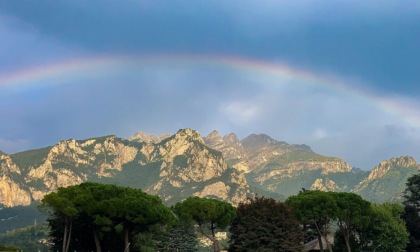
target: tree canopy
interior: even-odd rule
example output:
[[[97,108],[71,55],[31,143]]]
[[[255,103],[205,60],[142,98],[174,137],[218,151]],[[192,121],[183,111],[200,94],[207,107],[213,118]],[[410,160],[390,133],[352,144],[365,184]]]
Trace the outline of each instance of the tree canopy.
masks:
[[[331,245],[329,244],[328,239],[329,228],[337,214],[337,207],[336,202],[332,194],[327,192],[305,190],[296,195],[288,198],[285,203],[290,206],[298,219],[303,225],[306,232],[313,230],[317,235],[319,246],[322,252],[324,249],[322,238],[326,241],[328,250],[332,251]]]
[[[336,220],[341,232],[343,235],[346,245],[347,251],[351,252],[350,240],[350,236],[357,227],[361,227],[367,224],[369,220],[370,210],[370,203],[357,194],[344,192],[335,192],[331,194],[334,196],[337,206]]]
[[[216,232],[226,229],[237,215],[234,207],[230,203],[223,201],[210,198],[190,197],[185,200],[176,204],[174,208],[175,212],[182,220],[195,222],[198,226],[201,233],[212,241],[214,251],[220,251],[219,243],[216,237]]]
[[[407,179],[406,188],[404,194],[405,201],[404,202],[405,205],[411,205],[416,207],[417,211],[420,211],[420,174],[417,174]]]
[[[237,209],[237,217],[233,222],[230,229],[231,237],[229,251],[302,251],[303,234],[297,220],[288,206],[283,203],[270,198],[256,197],[245,203],[240,203]]]
[[[173,215],[169,209],[163,205],[160,199],[156,196],[148,195],[139,189],[87,182],[79,185],[63,188],[59,188],[58,191],[46,195],[42,201],[42,207],[51,213],[49,222],[55,242],[62,244],[63,251],[68,251],[71,246],[73,250],[88,249],[92,250],[94,248],[85,246],[92,246],[90,242],[80,241],[84,239],[78,235],[77,239],[71,239],[72,230],[73,224],[81,233],[91,232],[83,237],[94,237],[94,242],[96,251],[101,252],[101,242],[108,242],[102,239],[111,233],[116,237],[124,237],[121,242],[115,249],[125,249],[129,251],[130,238],[135,234],[145,230],[152,225],[159,223],[171,223],[174,219]]]
[[[420,251],[420,174],[417,174],[407,179],[406,188],[404,194],[405,201],[404,202],[404,211],[401,216],[405,220],[407,229],[409,233],[409,243],[407,247],[407,251],[411,252],[412,251]]]

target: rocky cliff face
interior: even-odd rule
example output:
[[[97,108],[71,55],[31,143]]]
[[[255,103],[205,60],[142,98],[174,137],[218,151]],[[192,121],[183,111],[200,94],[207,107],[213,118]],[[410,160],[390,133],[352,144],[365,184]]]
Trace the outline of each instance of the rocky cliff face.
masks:
[[[146,132],[142,132],[142,131],[136,133],[130,137],[129,136],[128,140],[133,141],[149,143],[158,143],[166,138],[170,137],[172,135],[168,134],[164,134],[160,136],[158,136],[151,134],[147,134]]]
[[[190,129],[185,129],[179,131],[174,135],[155,145],[146,145],[142,152],[150,162],[160,162],[160,166],[159,181],[146,189],[151,193],[163,196],[166,201],[174,199],[174,192],[179,190],[179,194],[187,196],[191,193],[190,195],[211,196],[230,201],[236,204],[245,199],[250,192],[245,179],[235,179],[238,175],[235,171],[229,170],[225,161],[221,153],[206,146],[203,139],[198,132]],[[191,185],[193,189],[199,189],[195,192],[189,190]],[[223,176],[227,178],[227,180],[223,179]],[[180,196],[175,194],[176,198]]]
[[[275,140],[264,134],[252,134],[239,142],[235,134],[230,134],[223,137],[216,131],[212,131],[204,140],[207,145],[217,150],[221,151],[228,162],[233,168],[246,173],[251,183],[268,191],[282,194],[286,196],[297,192],[303,187],[309,189],[311,185],[320,189],[331,190],[345,190],[344,186],[339,186],[330,178],[326,178],[327,184],[322,186],[322,179],[318,177],[334,173],[348,173],[353,170],[347,163],[338,158],[332,158],[319,155],[315,153],[306,145],[291,145],[286,142]],[[288,182],[292,180],[301,181],[292,185]]]
[[[417,174],[420,169],[420,167],[412,157],[408,156],[401,156],[401,157],[383,161],[370,172],[367,178],[361,181],[352,191],[361,195],[365,198],[378,202],[388,201],[392,198],[397,200],[402,197],[402,194],[406,186],[405,184],[408,178],[415,174]]]
[[[73,139],[69,140],[61,141],[51,149],[40,165],[32,166],[28,167],[28,172],[25,178],[25,182],[29,185],[29,189],[34,200],[40,200],[46,194],[57,189],[59,187],[64,187],[81,183],[88,180],[91,176],[100,177],[109,177],[114,176],[117,171],[121,171],[124,164],[133,161],[137,154],[138,150],[133,146],[129,145],[121,139],[114,136],[109,136],[96,139],[92,139],[77,141]]]
[[[240,141],[234,133],[222,136],[215,130],[203,139],[198,132],[190,129],[183,129],[171,136],[158,137],[141,132],[127,139],[110,136],[80,140],[73,139],[61,141],[54,146],[10,155],[0,152],[0,204],[7,207],[30,204],[31,202],[41,200],[44,195],[61,187],[78,184],[87,181],[110,183],[140,188],[149,193],[158,195],[168,204],[173,204],[189,196],[214,197],[237,204],[256,192],[261,195],[282,198],[298,193],[302,188],[317,190],[336,191],[353,191],[371,200],[386,201],[392,198],[397,199],[405,187],[405,180],[420,169],[412,157],[402,157],[384,161],[368,174],[362,171],[355,171],[345,162],[339,158],[327,157],[314,153],[307,145],[294,145],[275,140],[264,134],[257,135],[253,134]]]
[[[7,207],[10,207],[18,205],[29,205],[31,201],[31,197],[29,193],[24,189],[24,185],[22,182],[23,177],[19,168],[13,161],[10,156],[0,152],[0,204],[1,204]]]
[[[150,193],[160,195],[165,202],[172,203],[192,195],[209,196],[216,197],[237,204],[251,194],[245,178],[235,170],[229,169],[221,153],[206,146],[198,132],[190,129],[179,130],[174,136],[160,138],[150,137],[143,133],[136,134],[134,140],[127,140],[112,136],[80,140],[73,139],[61,141],[53,147],[16,154],[13,158],[3,153],[0,156],[0,167],[3,178],[0,184],[0,203],[6,206],[28,205],[33,201],[40,201],[44,195],[57,189],[91,180],[138,187]],[[12,159],[19,160],[20,168]]]
[[[224,158],[228,160],[243,159],[247,156],[246,155],[244,148],[238,139],[238,137],[233,133],[231,133],[222,137],[218,132],[214,130],[210,133],[204,139],[206,145],[210,147],[223,153]]]

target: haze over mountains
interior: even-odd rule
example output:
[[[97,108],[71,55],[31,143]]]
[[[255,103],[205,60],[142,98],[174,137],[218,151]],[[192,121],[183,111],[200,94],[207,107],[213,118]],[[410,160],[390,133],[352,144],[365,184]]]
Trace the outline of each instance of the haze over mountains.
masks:
[[[265,134],[252,134],[240,141],[234,133],[222,136],[216,130],[204,137],[193,129],[182,129],[173,135],[155,136],[140,132],[127,139],[111,136],[98,137],[82,140],[63,140],[53,146],[12,154],[0,153],[0,170],[2,178],[0,182],[0,203],[6,207],[24,206],[40,200],[44,195],[61,187],[77,184],[87,181],[110,183],[139,188],[149,193],[159,195],[166,204],[172,204],[192,195],[204,197],[214,197],[237,204],[256,193],[282,199],[297,193],[303,188],[308,189],[334,191],[353,191],[372,201],[379,202],[399,200],[407,178],[420,171],[420,167],[412,157],[406,156],[383,161],[369,172],[354,168],[340,158],[324,156],[313,152],[309,146],[291,144],[273,139]]]

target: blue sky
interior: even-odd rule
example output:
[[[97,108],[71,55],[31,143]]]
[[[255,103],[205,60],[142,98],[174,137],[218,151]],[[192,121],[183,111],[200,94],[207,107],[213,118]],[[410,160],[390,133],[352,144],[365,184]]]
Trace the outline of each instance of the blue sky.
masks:
[[[180,128],[194,128],[204,135],[215,129],[224,134],[235,132],[241,139],[252,133],[265,133],[278,140],[310,145],[315,152],[330,156],[339,156],[357,168],[370,169],[384,159],[407,154],[420,160],[420,46],[420,4],[416,1],[233,1],[194,1],[190,0],[156,1],[33,1],[0,1],[0,150],[9,153],[56,144],[59,140],[73,138],[80,139],[111,134],[126,138],[139,130],[156,134],[173,133]],[[65,72],[46,74],[16,81],[17,77],[29,72],[39,72],[72,62],[88,62],[93,59],[114,59],[119,57],[131,58],[116,64],[100,64]],[[317,78],[301,78],[301,74],[286,76],[221,63],[226,58],[235,58],[245,62],[257,62],[272,66],[286,66],[298,73],[307,73]],[[192,56],[202,60],[213,56],[215,61],[191,60]]]

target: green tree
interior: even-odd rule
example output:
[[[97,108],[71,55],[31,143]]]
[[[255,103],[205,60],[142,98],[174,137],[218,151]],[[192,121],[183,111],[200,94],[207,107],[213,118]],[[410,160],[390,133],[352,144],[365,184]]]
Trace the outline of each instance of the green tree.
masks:
[[[62,251],[67,252],[69,249],[71,238],[72,232],[73,220],[76,218],[80,211],[75,202],[80,192],[79,187],[75,186],[64,188],[60,188],[55,192],[45,195],[41,202],[41,209],[51,215],[55,215],[55,217],[60,219],[61,221],[63,233],[62,240]]]
[[[91,243],[85,240],[94,238],[94,244],[97,252],[101,252],[101,243],[104,242],[118,251],[126,247],[129,252],[129,245],[131,236],[141,231],[147,231],[148,227],[157,223],[169,223],[174,219],[173,215],[168,208],[164,206],[158,197],[149,195],[143,192],[139,189],[87,182],[79,185],[65,188],[60,188],[58,192],[59,198],[55,192],[45,196],[43,201],[46,206],[55,206],[50,208],[51,210],[50,224],[53,236],[61,234],[66,238],[62,240],[64,248],[68,249],[70,246],[71,238],[69,234],[74,223],[80,233],[73,242],[74,248],[83,249],[91,249]],[[125,241],[118,246],[111,243],[121,236],[118,235],[122,233]],[[64,228],[60,228],[60,223],[64,223]],[[105,238],[109,237],[114,237],[110,240]],[[85,233],[90,231],[90,235]],[[56,241],[61,242],[57,238]],[[69,209],[74,211],[67,211]]]
[[[155,250],[158,251],[169,252],[176,251],[191,252],[198,251],[198,243],[197,236],[194,229],[189,225],[183,225],[180,221],[176,225],[167,227],[155,226],[152,231],[152,238],[155,244]]]
[[[324,248],[322,238],[326,241],[328,250],[332,252],[331,245],[327,237],[329,230],[331,224],[336,217],[337,211],[337,206],[332,193],[320,191],[315,191],[305,190],[296,195],[288,198],[285,203],[292,208],[294,214],[303,225],[306,232],[315,231],[318,239],[320,250],[324,252]]]
[[[409,242],[406,249],[407,252],[416,252],[420,251],[420,217],[417,210],[415,206],[410,205],[406,205],[405,204],[403,214],[402,212],[401,217],[405,222],[406,227],[409,234]]]
[[[113,202],[116,208],[114,219],[118,225],[122,230],[124,234],[125,247],[129,249],[125,250],[129,252],[130,237],[139,232],[148,231],[148,228],[156,224],[165,224],[172,225],[175,221],[174,215],[172,213],[167,207],[163,205],[161,199],[157,196],[149,195],[138,189],[129,189],[126,193]]]
[[[403,210],[400,205],[396,204],[385,203],[380,205],[372,204],[370,214],[366,224],[361,226],[355,227],[349,238],[352,249],[356,251],[404,251],[405,248],[408,242],[408,233],[406,229],[404,221],[399,217]],[[336,238],[334,246],[334,251],[347,251],[341,231],[336,233]]]
[[[369,224],[366,233],[370,234],[370,243],[372,248],[377,248],[376,251],[405,251],[408,241],[408,237],[409,235],[405,226],[405,222],[401,218],[400,216],[403,211],[403,209],[400,205],[396,204],[385,203],[380,205],[372,204],[371,207],[371,216]]]
[[[283,203],[270,198],[256,197],[245,203],[240,203],[237,209],[237,216],[230,227],[231,237],[229,251],[302,251],[303,234],[298,222],[289,207]]]
[[[409,233],[409,243],[407,247],[407,251],[411,252],[412,251],[420,251],[420,174],[417,174],[407,179],[406,188],[404,194],[405,201],[404,202],[404,211],[401,217],[405,220],[407,229]]]
[[[330,194],[334,196],[337,206],[336,218],[339,229],[343,236],[346,246],[348,252],[351,252],[350,239],[351,235],[356,229],[364,226],[368,223],[370,214],[370,203],[357,194],[344,192],[335,192]]]
[[[404,199],[405,197],[404,205],[410,205],[415,206],[418,212],[420,211],[420,174],[417,174],[407,179],[406,188],[404,192]]]
[[[236,215],[235,208],[230,203],[222,201],[216,199],[195,197],[190,197],[185,200],[176,204],[174,208],[175,213],[184,221],[192,221],[197,224],[201,233],[213,242],[213,251],[220,251],[220,246],[216,236],[217,231],[226,229],[230,224]]]

